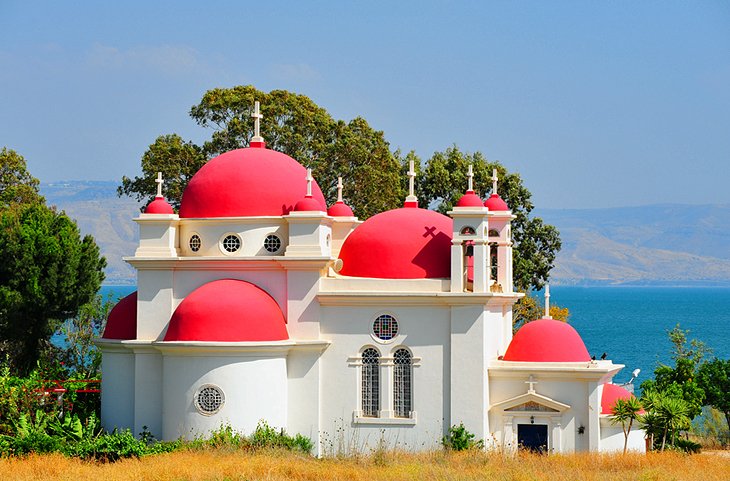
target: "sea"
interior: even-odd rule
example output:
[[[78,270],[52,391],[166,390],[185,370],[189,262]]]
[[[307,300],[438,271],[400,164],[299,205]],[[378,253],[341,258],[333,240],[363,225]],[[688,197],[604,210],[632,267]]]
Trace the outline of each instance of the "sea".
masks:
[[[636,384],[653,377],[653,371],[660,363],[671,364],[672,347],[667,332],[676,326],[689,331],[688,338],[704,342],[712,351],[711,356],[726,359],[730,358],[730,287],[597,287],[551,286],[551,304],[569,308],[570,314],[568,321],[581,335],[589,352],[599,358],[604,352],[614,363],[626,365],[624,369],[615,377],[614,382],[619,383],[627,382],[636,368],[641,370]],[[103,286],[100,294],[120,298],[136,290],[134,286]]]

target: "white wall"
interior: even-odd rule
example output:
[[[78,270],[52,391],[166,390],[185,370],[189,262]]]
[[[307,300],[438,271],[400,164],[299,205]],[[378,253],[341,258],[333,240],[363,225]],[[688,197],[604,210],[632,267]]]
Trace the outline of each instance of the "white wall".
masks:
[[[116,349],[102,348],[102,363],[101,367],[102,375],[101,398],[101,422],[104,429],[111,431],[116,428],[123,429],[134,429],[134,371],[134,357],[131,351]]]
[[[229,424],[236,430],[249,434],[255,429],[260,420],[265,420],[270,426],[280,428],[287,426],[287,388],[286,359],[284,353],[265,355],[260,353],[247,355],[176,355],[169,352],[163,356],[163,439],[169,440],[184,437],[189,439]],[[198,388],[205,384],[212,384],[221,388],[225,396],[225,403],[220,411],[210,416],[200,414],[194,404],[194,396]]]
[[[601,439],[600,452],[610,452],[623,451],[625,438],[621,424],[613,425],[611,424],[608,416],[602,416],[600,421],[601,427]],[[629,434],[627,449],[633,451],[644,453],[646,449],[645,431],[634,425]]]

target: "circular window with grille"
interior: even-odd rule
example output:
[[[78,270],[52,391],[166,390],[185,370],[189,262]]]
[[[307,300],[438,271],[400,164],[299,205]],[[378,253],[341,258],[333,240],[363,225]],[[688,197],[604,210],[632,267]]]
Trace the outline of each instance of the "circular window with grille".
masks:
[[[224,393],[218,386],[210,385],[202,385],[196,392],[194,398],[194,403],[197,410],[204,415],[211,415],[217,413],[222,407],[225,401]]]
[[[242,244],[239,236],[235,234],[227,234],[221,242],[221,246],[224,251],[228,253],[233,253],[239,250]]]
[[[264,247],[267,252],[272,253],[276,253],[280,250],[282,245],[281,240],[278,236],[274,234],[270,234],[265,238],[264,243]]]
[[[201,246],[201,241],[200,237],[196,234],[194,234],[190,237],[189,244],[189,246],[192,252],[197,252],[200,250]]]
[[[373,333],[376,338],[382,341],[389,341],[395,338],[398,333],[398,325],[397,321],[393,316],[386,314],[377,317],[373,324]]]

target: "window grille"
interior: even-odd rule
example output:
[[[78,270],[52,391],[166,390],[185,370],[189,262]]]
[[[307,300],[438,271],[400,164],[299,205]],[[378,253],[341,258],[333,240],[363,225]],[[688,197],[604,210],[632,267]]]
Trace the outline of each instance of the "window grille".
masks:
[[[373,324],[373,334],[379,339],[383,341],[387,341],[396,337],[398,333],[398,324],[396,319],[390,315],[385,314],[378,317]]]
[[[231,253],[235,252],[240,249],[241,245],[241,239],[236,235],[232,234],[226,236],[223,240],[222,245],[225,251]]]
[[[412,410],[412,357],[410,353],[407,349],[398,349],[394,355],[394,374],[393,381],[394,397],[393,395],[395,417],[408,418]]]
[[[379,391],[380,360],[378,351],[372,348],[368,348],[363,351],[362,356],[362,391],[361,395],[362,399],[362,415],[366,417],[378,417],[380,408]]]
[[[498,247],[496,243],[490,243],[490,254],[491,262],[490,260],[491,268],[491,279],[496,281],[498,276]]]
[[[193,234],[190,238],[189,242],[190,250],[194,252],[198,252],[200,248],[202,243],[200,238],[197,234]]]
[[[281,247],[281,239],[277,235],[271,234],[265,238],[264,243],[264,249],[270,253],[275,253],[279,251]]]
[[[204,415],[212,415],[219,411],[223,405],[225,400],[223,392],[219,387],[212,385],[204,385],[199,388],[194,397],[194,404],[199,412]]]

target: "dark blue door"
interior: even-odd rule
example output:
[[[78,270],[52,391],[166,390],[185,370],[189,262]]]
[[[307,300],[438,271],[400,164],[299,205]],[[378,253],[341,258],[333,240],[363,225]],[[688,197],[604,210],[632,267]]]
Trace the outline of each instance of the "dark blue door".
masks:
[[[543,453],[547,452],[548,445],[547,440],[547,425],[527,424],[518,424],[518,441],[520,449],[530,450],[534,452]]]

